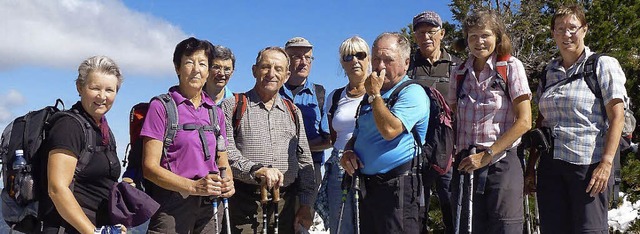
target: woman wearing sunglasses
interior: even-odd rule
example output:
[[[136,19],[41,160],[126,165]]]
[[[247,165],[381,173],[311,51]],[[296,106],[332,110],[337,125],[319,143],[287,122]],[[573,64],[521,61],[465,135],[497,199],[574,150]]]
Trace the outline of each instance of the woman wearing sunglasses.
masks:
[[[343,204],[341,182],[344,174],[344,170],[339,163],[346,142],[351,138],[355,124],[355,114],[359,104],[363,99],[365,92],[364,82],[370,71],[369,47],[366,41],[357,35],[343,41],[339,49],[340,61],[342,67],[348,78],[348,84],[331,92],[325,106],[327,112],[333,148],[332,154],[325,164],[325,177],[323,178],[316,206],[316,210],[324,220],[325,227],[329,227],[331,234],[338,233],[338,223],[342,212],[342,219],[339,233],[354,233],[354,212],[352,208],[354,203],[352,191],[347,195],[347,199]]]

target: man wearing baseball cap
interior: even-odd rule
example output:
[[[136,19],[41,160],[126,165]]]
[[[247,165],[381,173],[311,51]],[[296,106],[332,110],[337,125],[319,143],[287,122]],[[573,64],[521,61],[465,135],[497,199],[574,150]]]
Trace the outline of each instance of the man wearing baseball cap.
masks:
[[[291,74],[284,86],[280,90],[280,94],[285,98],[291,99],[302,112],[306,134],[314,162],[314,166],[316,182],[322,181],[321,170],[324,159],[324,150],[331,147],[328,123],[326,114],[324,110],[325,90],[323,86],[309,81],[308,80],[314,58],[313,55],[313,45],[306,39],[302,37],[294,37],[287,41],[285,45],[285,49],[291,60],[289,67]]]
[[[430,11],[425,11],[420,13],[413,18],[413,32],[418,48],[412,56],[408,72],[409,77],[413,79],[422,79],[427,80],[430,85],[434,86],[443,96],[447,97],[450,75],[451,71],[455,71],[455,66],[460,63],[460,59],[447,53],[445,49],[441,47],[441,42],[445,35],[445,30],[442,26],[442,21],[440,17],[436,12]],[[436,186],[435,189],[439,199],[445,227],[447,233],[453,233],[453,220],[451,206],[451,194],[449,188],[452,176],[452,169],[442,176],[426,163],[422,168],[422,172],[424,191],[424,205],[420,209],[420,216],[422,227],[421,233],[427,233],[428,214],[431,190],[435,181]]]

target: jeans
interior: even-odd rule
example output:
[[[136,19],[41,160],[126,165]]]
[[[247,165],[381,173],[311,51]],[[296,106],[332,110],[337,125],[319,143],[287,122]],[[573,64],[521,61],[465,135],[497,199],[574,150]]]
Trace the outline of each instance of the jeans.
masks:
[[[341,184],[345,173],[343,168],[339,164],[339,160],[343,154],[335,149],[325,164],[325,175],[328,179],[327,184],[329,215],[329,223],[328,227],[331,234],[337,233],[340,216],[341,211],[342,213],[342,220],[340,234],[347,234],[354,233],[354,221],[355,217],[354,208],[354,191],[352,188],[346,196],[346,202],[344,199]]]

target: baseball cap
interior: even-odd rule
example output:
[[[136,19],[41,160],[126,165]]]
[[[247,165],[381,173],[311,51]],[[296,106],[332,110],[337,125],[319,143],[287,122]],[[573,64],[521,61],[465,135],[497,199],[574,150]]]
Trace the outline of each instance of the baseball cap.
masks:
[[[295,37],[288,40],[285,45],[285,49],[291,47],[303,47],[312,48],[313,46],[308,40],[302,37]]]
[[[442,27],[442,21],[440,17],[436,12],[432,11],[425,11],[420,13],[413,18],[413,27],[415,31],[416,26],[421,23],[425,23],[429,24],[433,26]]]

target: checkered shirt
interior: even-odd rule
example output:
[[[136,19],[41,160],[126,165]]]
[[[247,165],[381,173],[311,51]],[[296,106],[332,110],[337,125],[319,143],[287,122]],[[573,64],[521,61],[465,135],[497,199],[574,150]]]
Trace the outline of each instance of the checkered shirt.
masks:
[[[599,162],[604,151],[605,137],[609,125],[606,116],[602,109],[602,102],[607,103],[614,99],[624,100],[627,95],[624,84],[626,79],[621,67],[616,59],[608,56],[601,56],[596,66],[596,73],[599,86],[602,92],[603,99],[597,99],[588,87],[584,78],[561,85],[554,85],[558,82],[582,71],[587,57],[594,53],[585,46],[585,51],[575,64],[566,69],[561,65],[562,59],[558,58],[551,61],[547,68],[546,80],[547,87],[544,93],[541,92],[543,88],[539,86],[537,90],[535,101],[539,103],[539,111],[544,117],[542,125],[551,128],[554,138],[554,158],[578,165],[587,165]]]
[[[230,98],[223,101],[221,105],[226,117],[226,129],[228,133],[229,147],[229,161],[235,178],[247,184],[259,185],[249,174],[251,167],[257,164],[270,165],[284,174],[284,187],[290,186],[299,178],[297,183],[301,204],[312,206],[315,200],[317,191],[312,159],[302,121],[301,111],[297,111],[300,129],[296,134],[296,127],[291,118],[288,110],[279,94],[276,97],[272,109],[268,111],[253,88],[247,94],[248,101],[246,110],[241,119],[237,136],[233,130],[233,123],[232,119],[236,98]],[[297,156],[296,150],[298,145],[305,151],[301,156]]]
[[[463,67],[468,70],[460,95],[460,100],[456,96],[457,82],[456,77],[459,71],[452,74],[447,101],[451,103],[457,104],[456,122],[457,126],[457,138],[456,143],[457,151],[466,149],[471,145],[479,146],[481,149],[490,147],[498,138],[512,126],[515,121],[515,116],[512,100],[526,94],[530,98],[531,94],[523,64],[517,58],[512,57],[508,60],[507,71],[507,83],[512,101],[508,99],[504,92],[496,82],[499,78],[495,69],[496,57],[495,53],[487,61],[483,70],[478,75],[474,71],[473,66],[474,58],[471,54]],[[494,163],[506,156],[505,151],[494,157]],[[507,150],[515,147],[521,142],[519,137]]]

